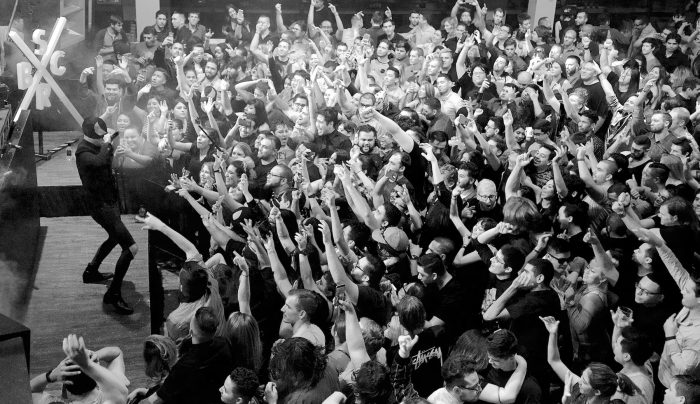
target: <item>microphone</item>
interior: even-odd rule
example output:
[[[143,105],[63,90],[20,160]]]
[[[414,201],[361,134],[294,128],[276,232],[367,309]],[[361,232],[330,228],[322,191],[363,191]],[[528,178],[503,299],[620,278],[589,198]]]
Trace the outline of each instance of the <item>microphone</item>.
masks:
[[[110,141],[112,141],[117,137],[118,137],[120,133],[118,132],[120,131],[118,131],[114,132],[114,133],[110,135]]]

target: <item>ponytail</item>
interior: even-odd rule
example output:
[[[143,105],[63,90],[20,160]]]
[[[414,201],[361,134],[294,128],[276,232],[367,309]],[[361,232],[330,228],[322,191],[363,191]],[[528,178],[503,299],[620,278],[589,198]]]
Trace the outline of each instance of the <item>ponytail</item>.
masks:
[[[618,372],[617,377],[617,384],[620,391],[626,395],[631,396],[642,392],[638,387],[628,376]]]

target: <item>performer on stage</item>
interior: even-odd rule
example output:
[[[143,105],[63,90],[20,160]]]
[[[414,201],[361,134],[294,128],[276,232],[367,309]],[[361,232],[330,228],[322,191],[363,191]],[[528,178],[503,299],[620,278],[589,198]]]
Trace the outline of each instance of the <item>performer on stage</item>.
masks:
[[[85,120],[82,126],[84,137],[78,146],[75,154],[78,171],[84,188],[87,192],[89,206],[92,218],[108,232],[108,239],[100,246],[92,260],[88,265],[83,274],[83,283],[98,283],[114,277],[103,299],[104,303],[112,306],[118,314],[132,314],[133,310],[123,299],[121,295],[121,285],[131,262],[138,250],[133,238],[121,220],[118,202],[118,192],[112,170],[113,148],[111,135],[107,135],[107,127],[103,119],[91,117]],[[122,251],[117,261],[114,275],[98,272],[99,266],[117,244],[121,245]]]

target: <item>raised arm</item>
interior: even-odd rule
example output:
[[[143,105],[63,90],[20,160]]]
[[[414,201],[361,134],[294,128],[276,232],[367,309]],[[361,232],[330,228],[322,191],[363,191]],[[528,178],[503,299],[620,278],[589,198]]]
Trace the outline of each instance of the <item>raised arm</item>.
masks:
[[[503,116],[505,140],[508,150],[515,151],[519,151],[520,147],[516,140],[515,140],[513,128],[513,123],[514,121],[512,113],[509,108]]]
[[[413,138],[400,128],[397,123],[373,109],[373,117],[378,121],[380,125],[386,129],[389,134],[394,138],[404,152],[410,153],[415,145]]]
[[[347,342],[348,352],[354,369],[359,369],[366,362],[371,360],[366,350],[361,328],[355,309],[352,303],[346,300],[339,303],[345,312],[346,342]]]
[[[148,212],[146,216],[142,221],[144,225],[141,230],[152,230],[161,232],[166,236],[179,248],[186,254],[186,261],[190,260],[194,260],[201,256],[195,246],[185,237],[165,224],[159,219]]]
[[[359,288],[347,274],[344,269],[336,253],[331,234],[331,227],[323,220],[320,225],[320,229],[322,234],[326,252],[329,270],[333,279],[337,285],[345,285],[347,300],[350,304],[357,304],[359,299]]]
[[[275,5],[276,15],[276,20],[277,32],[281,33],[282,32],[287,31],[287,28],[284,23],[282,15],[282,7],[279,3]]]
[[[524,167],[532,161],[532,157],[528,154],[520,154],[517,158],[516,165],[511,172],[506,182],[505,188],[505,192],[506,200],[516,196],[521,184],[521,177]]]
[[[551,317],[540,317],[541,320],[549,333],[547,349],[547,358],[548,362],[555,374],[559,377],[561,381],[565,381],[567,377],[571,372],[567,366],[562,362],[558,346],[558,331],[559,321],[550,316]],[[534,323],[532,326],[536,326]]]
[[[126,402],[128,391],[123,379],[119,377],[109,370],[92,361],[88,356],[88,351],[85,345],[83,338],[71,333],[63,341],[63,350],[67,357],[71,359],[84,373],[96,382],[102,393],[103,403],[108,404],[121,404]]]
[[[505,387],[499,387],[490,383],[485,386],[479,397],[480,400],[495,404],[510,404],[514,403],[519,393],[527,373],[527,361],[521,356],[516,354],[515,357],[517,367],[508,380]]]
[[[292,285],[288,278],[285,270],[277,254],[273,236],[271,235],[264,240],[264,246],[269,258],[271,269],[274,275],[275,282],[281,295],[285,298],[289,295],[290,290],[292,289]]]
[[[328,3],[328,7],[329,9],[333,14],[334,15],[337,27],[335,34],[335,36],[338,41],[342,41],[343,32],[344,30],[344,26],[342,20],[337,11],[336,6],[330,3]]]
[[[249,266],[245,258],[241,256],[235,251],[235,256],[233,259],[233,263],[237,265],[241,271],[239,278],[238,298],[239,306],[239,311],[242,313],[252,315],[250,304],[250,291],[249,270]]]

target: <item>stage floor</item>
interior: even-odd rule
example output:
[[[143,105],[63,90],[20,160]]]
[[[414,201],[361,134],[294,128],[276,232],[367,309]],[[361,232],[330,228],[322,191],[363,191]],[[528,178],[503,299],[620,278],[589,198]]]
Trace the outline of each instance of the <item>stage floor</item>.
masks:
[[[67,159],[67,149],[63,149],[54,154],[49,160],[41,160],[37,159],[37,181],[39,187],[46,186],[72,186],[81,185],[76,165],[74,158],[70,160]],[[44,152],[66,143],[82,138],[82,133],[78,132],[44,132],[43,137]],[[38,136],[36,132],[34,135],[35,143],[35,149],[38,154]],[[73,157],[78,142],[74,142],[71,147]]]
[[[150,323],[147,258],[147,231],[143,231],[140,224],[135,223],[131,215],[123,215],[122,219],[137,243],[139,251],[132,263],[123,285],[123,297],[136,310],[132,316],[119,316],[103,307],[101,300],[107,285],[97,284],[82,284],[81,273],[106,234],[90,217],[41,218],[41,224],[46,234],[42,252],[39,261],[33,290],[27,306],[25,319],[17,319],[31,329],[31,376],[36,375],[54,367],[64,356],[61,347],[62,340],[69,332],[83,335],[90,350],[110,345],[119,346],[124,353],[127,373],[132,388],[145,386],[148,380],[144,373],[142,346],[144,338],[150,334]],[[120,250],[118,246],[103,263],[101,271],[113,272]],[[178,277],[163,270],[163,282],[166,289],[177,289]]]

